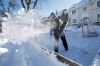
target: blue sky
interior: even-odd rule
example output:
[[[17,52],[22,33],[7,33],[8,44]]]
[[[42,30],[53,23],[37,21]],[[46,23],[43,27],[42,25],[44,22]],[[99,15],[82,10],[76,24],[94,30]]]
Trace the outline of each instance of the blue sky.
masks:
[[[38,12],[43,16],[47,16],[48,15],[52,12],[55,12],[57,9],[57,11],[61,11],[61,10],[70,8],[72,5],[76,3],[82,1],[80,0],[48,0],[45,2],[40,2],[44,4],[40,5],[42,8],[40,8]],[[20,5],[21,5],[20,2],[20,0],[18,0]],[[44,1],[46,0],[42,0]]]
[[[72,5],[80,1],[81,1],[81,0],[46,0],[48,1],[44,0],[40,0],[38,1],[42,1],[44,2],[40,2],[44,4],[40,5],[42,8],[40,8],[38,12],[42,15],[45,16],[49,15],[51,12],[55,12],[57,9],[57,11],[61,11],[61,10],[70,8]],[[20,9],[20,5],[22,7],[20,3],[20,0],[18,0],[19,6]],[[3,0],[6,2],[8,0]],[[83,1],[84,1],[86,0],[82,0]]]
[[[49,0],[49,3],[46,3],[44,7],[43,5],[43,8],[40,10],[41,14],[41,15],[45,16],[51,13],[51,12],[55,12],[56,10],[60,11],[61,10],[70,8],[72,5],[76,3],[82,1],[80,0]]]

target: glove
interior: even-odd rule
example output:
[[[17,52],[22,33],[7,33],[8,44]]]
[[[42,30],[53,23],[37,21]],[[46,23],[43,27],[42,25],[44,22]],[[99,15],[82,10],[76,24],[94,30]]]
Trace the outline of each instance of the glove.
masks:
[[[63,36],[66,34],[63,32],[62,35]]]
[[[59,31],[59,36],[61,37],[65,35],[65,32],[60,33]]]

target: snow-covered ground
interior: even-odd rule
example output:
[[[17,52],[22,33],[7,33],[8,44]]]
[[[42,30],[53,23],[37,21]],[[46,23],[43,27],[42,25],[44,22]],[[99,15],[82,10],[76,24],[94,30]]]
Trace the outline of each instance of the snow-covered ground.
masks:
[[[59,46],[59,53],[66,57],[71,59],[85,66],[87,66],[91,65],[95,56],[97,52],[100,47],[100,36],[94,37],[83,37],[82,32],[81,34],[81,29],[77,29],[76,28],[77,27],[70,27],[72,26],[68,27],[71,29],[67,31],[66,34],[66,38],[68,42],[69,47],[69,51],[68,52],[64,50],[61,40],[60,39]],[[39,42],[48,48],[48,49],[53,50],[54,40],[53,39],[53,35],[52,37],[48,35],[50,34],[48,33],[41,36],[42,37],[37,38],[38,42]],[[100,26],[95,26],[96,31],[99,35],[100,33]],[[46,40],[41,40],[44,39]],[[74,28],[76,29],[74,29],[72,28]]]
[[[8,43],[0,47],[5,48],[7,49],[4,51],[8,51],[4,53],[3,54],[4,50],[3,51],[1,55],[0,56],[0,66],[68,66],[64,64],[60,62],[59,62],[55,56],[56,55],[51,54],[50,56],[47,52],[45,52],[36,44],[34,40],[29,40],[29,41],[21,43],[20,44],[16,43],[6,42]]]
[[[41,34],[46,33],[49,31],[49,28],[44,28],[47,27],[41,24],[37,21],[37,23],[34,22],[36,22],[35,19],[36,19],[35,14],[32,10],[28,13],[24,13],[24,10],[22,8],[18,13],[18,15],[14,16],[10,16],[12,15],[8,14],[8,18],[5,22],[1,23],[3,24],[3,33],[0,34],[0,66],[68,66],[68,64],[65,64],[57,60],[56,56],[54,54],[50,54],[48,51],[44,51],[41,47],[43,46],[39,44],[39,43],[35,41],[35,38],[40,36]]]
[[[8,14],[9,16],[7,17],[9,17],[7,21],[3,23],[3,33],[0,34],[0,66],[68,66],[63,63],[59,62],[55,56],[56,55],[51,54],[51,56],[46,50],[46,52],[41,49],[41,46],[48,48],[49,50],[53,50],[54,41],[53,36],[50,36],[49,31],[49,27],[42,25],[38,22],[35,22],[38,20],[33,16],[36,16],[34,12],[30,11],[29,13],[24,13],[22,9],[21,11],[18,12],[18,15],[13,17]],[[81,32],[81,28],[78,29],[74,26],[69,26],[68,31],[66,33],[66,38],[68,43],[69,49],[69,51],[65,51],[62,44],[61,40],[60,39],[59,46],[59,53],[66,57],[67,58],[71,59],[83,65],[84,66],[88,66],[92,65],[93,61],[94,58],[97,52],[100,47],[100,36],[94,37],[84,37],[84,39]],[[96,30],[97,33],[100,34],[100,26],[95,26]]]
[[[96,55],[94,59],[93,66],[100,66],[100,48]]]

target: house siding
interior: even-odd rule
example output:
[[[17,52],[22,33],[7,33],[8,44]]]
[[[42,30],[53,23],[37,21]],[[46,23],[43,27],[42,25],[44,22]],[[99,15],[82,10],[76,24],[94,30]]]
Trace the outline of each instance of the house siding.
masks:
[[[73,5],[71,8],[69,8],[68,12],[69,16],[69,20],[70,18],[69,23],[70,25],[77,24],[79,23],[81,19],[85,16],[90,18],[91,22],[100,22],[100,21],[97,21],[97,14],[100,14],[100,8],[98,7],[97,6],[97,2],[100,1],[100,0],[90,0],[92,1],[88,1],[88,2],[81,5],[81,2],[78,3]],[[76,10],[76,14],[72,14],[72,10]],[[85,7],[88,9],[85,11],[83,11],[84,6]],[[73,19],[76,19],[77,21],[75,24],[73,21]],[[73,9],[73,7],[74,7],[74,8]]]

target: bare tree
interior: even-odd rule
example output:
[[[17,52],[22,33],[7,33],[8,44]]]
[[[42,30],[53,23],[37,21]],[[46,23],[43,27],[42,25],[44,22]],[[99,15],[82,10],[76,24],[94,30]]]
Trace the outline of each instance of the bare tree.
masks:
[[[16,8],[17,4],[17,0],[9,0],[8,3],[8,11],[9,13],[11,8],[14,9]]]
[[[39,0],[37,0],[34,2],[33,8],[34,10],[38,1]]]
[[[25,8],[24,1],[25,0],[20,0],[21,2],[22,7]]]
[[[35,9],[37,6],[41,6],[45,3],[49,1],[50,0],[20,0],[23,8],[27,9],[28,11],[29,9],[30,8]],[[26,8],[25,6],[26,3]],[[41,8],[42,7],[40,7],[40,8]]]
[[[5,12],[5,8],[3,4],[2,0],[0,0],[0,4],[2,7],[4,12]]]
[[[0,16],[7,17],[8,17],[6,13],[5,14],[6,8],[5,10],[4,3],[3,2],[5,1],[1,0],[0,1]]]
[[[23,8],[27,9],[28,10],[29,10],[31,2],[31,0],[20,0]],[[26,2],[26,6],[25,8],[25,4]],[[37,0],[36,1],[37,4]],[[35,5],[36,5],[36,4],[35,4]]]

